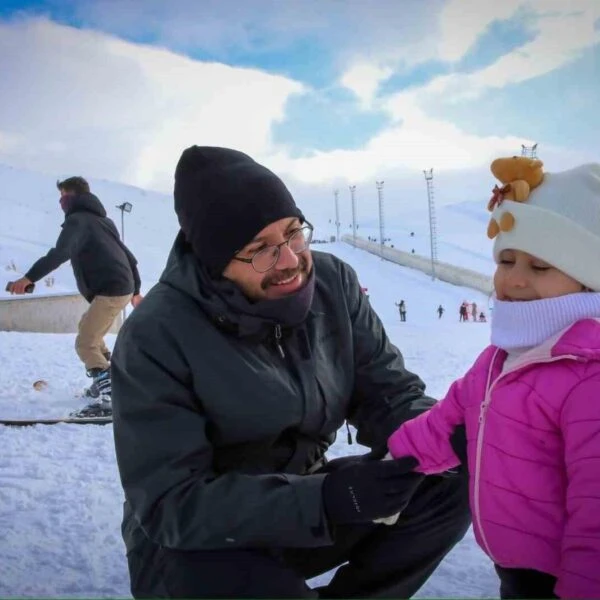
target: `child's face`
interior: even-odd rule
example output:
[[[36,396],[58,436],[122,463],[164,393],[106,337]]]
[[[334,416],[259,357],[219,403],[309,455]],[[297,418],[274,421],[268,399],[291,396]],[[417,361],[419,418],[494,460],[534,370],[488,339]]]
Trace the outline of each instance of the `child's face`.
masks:
[[[572,278],[545,262],[527,253],[517,250],[505,249],[500,253],[499,260],[494,277],[494,285],[496,293],[498,299],[506,301],[525,301],[557,297],[583,291],[584,286]]]

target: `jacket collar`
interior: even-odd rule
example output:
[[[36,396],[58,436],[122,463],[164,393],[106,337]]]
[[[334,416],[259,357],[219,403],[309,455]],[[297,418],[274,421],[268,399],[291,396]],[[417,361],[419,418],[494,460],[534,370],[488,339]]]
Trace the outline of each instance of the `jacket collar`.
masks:
[[[509,370],[513,371],[526,364],[548,362],[561,357],[575,357],[583,361],[600,361],[600,319],[583,319],[562,330],[541,344],[526,351],[514,362]],[[498,354],[505,358],[507,353],[503,350],[498,348]]]

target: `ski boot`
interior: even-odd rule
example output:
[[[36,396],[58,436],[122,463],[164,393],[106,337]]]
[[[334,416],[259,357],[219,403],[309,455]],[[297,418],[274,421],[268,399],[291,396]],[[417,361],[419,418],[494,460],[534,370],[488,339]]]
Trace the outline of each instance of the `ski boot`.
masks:
[[[96,368],[87,371],[88,376],[93,377],[93,382],[86,392],[86,396],[93,398],[95,401],[91,403],[82,409],[71,414],[71,416],[80,417],[85,417],[112,416],[112,409],[111,394],[112,388],[111,383],[110,370]]]
[[[100,391],[94,379],[89,387],[84,389],[83,393],[84,397],[95,399],[100,396]],[[108,349],[107,351],[102,353],[105,359],[110,363],[111,357],[111,353]],[[90,377],[95,377],[90,373],[98,370],[96,369],[91,369],[85,373]]]

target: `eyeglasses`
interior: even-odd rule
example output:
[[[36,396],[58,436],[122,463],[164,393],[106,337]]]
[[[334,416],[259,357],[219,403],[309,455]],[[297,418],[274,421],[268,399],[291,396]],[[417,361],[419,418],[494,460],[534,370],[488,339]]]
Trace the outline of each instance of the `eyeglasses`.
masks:
[[[262,273],[266,272],[273,268],[277,263],[280,255],[280,248],[286,244],[293,253],[299,254],[308,248],[311,242],[313,233],[313,226],[307,222],[306,224],[292,233],[289,238],[280,244],[267,246],[257,251],[249,258],[243,258],[234,256],[233,259],[244,263],[251,264],[255,271]]]

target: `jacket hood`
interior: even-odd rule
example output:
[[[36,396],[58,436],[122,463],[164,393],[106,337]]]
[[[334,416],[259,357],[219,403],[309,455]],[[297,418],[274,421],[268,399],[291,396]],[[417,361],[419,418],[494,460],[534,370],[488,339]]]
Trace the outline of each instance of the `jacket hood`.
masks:
[[[275,300],[265,300],[253,303],[245,297],[240,288],[234,283],[225,279],[216,280],[211,277],[207,269],[194,255],[191,244],[187,242],[184,234],[181,230],[177,236],[167,261],[167,265],[161,276],[159,281],[191,297],[215,324],[220,328],[241,337],[250,337],[263,338],[272,333],[275,326],[292,327],[298,325],[304,320],[311,305],[315,282],[315,267],[312,271],[305,287],[293,296]],[[298,300],[307,306],[306,311],[298,311]],[[285,322],[289,315],[296,315],[296,322]]]
[[[70,198],[68,209],[65,213],[65,217],[76,212],[89,212],[100,217],[106,217],[107,215],[106,211],[100,200],[93,194],[89,193],[83,193]]]

